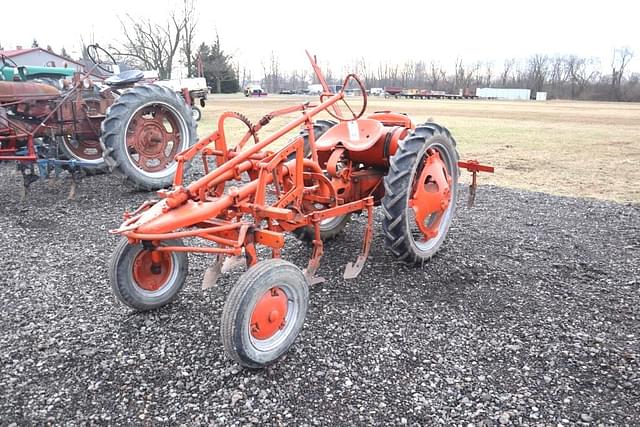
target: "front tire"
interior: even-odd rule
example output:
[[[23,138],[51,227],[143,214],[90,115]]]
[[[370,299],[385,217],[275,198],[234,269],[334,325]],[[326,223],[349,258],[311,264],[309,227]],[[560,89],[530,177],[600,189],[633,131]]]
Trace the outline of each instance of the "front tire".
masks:
[[[254,265],[243,274],[228,294],[221,319],[221,340],[228,356],[247,368],[260,368],[273,363],[285,353],[294,342],[303,326],[308,304],[308,282],[301,270],[289,262],[279,259],[268,259]]]
[[[126,91],[106,112],[106,118],[101,125],[101,141],[104,158],[111,170],[116,170],[125,178],[125,182],[139,190],[156,190],[171,186],[177,167],[174,156],[196,142],[196,126],[192,116],[191,107],[186,105],[183,99],[169,89],[156,85],[148,84],[136,86]]]
[[[193,120],[197,122],[201,120],[202,114],[202,113],[199,107],[195,106],[192,106],[191,108],[192,116]]]
[[[458,154],[455,147],[455,141],[448,130],[434,123],[426,123],[419,126],[399,144],[397,152],[391,157],[388,174],[384,177],[385,195],[382,200],[383,219],[382,224],[386,247],[400,260],[412,264],[420,264],[435,255],[441,246],[449,229],[455,210],[458,191]]]
[[[122,237],[111,258],[109,269],[109,277],[114,294],[121,303],[137,311],[145,311],[161,307],[173,301],[184,285],[188,271],[188,258],[186,252],[158,252],[161,257],[160,262],[154,265],[150,251],[144,248],[142,244],[131,245],[126,237]],[[178,241],[163,241],[162,246],[184,246]]]

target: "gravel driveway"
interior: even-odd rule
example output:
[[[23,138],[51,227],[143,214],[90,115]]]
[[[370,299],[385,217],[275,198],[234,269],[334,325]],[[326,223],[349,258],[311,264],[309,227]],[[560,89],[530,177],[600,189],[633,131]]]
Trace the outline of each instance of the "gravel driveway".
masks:
[[[27,202],[18,204],[18,182],[5,165],[1,170],[0,207],[2,255],[0,285],[0,424],[131,423],[350,425],[362,424],[453,425],[640,424],[640,207],[491,187],[480,187],[477,207],[468,210],[463,192],[456,219],[440,254],[421,269],[398,264],[384,249],[378,223],[369,262],[359,278],[344,282],[341,272],[346,262],[355,260],[363,230],[363,217],[350,223],[343,237],[326,245],[320,273],[328,282],[312,288],[310,309],[303,332],[285,359],[263,371],[245,371],[223,355],[218,324],[226,294],[241,272],[223,276],[216,288],[202,292],[199,284],[208,259],[200,255],[190,256],[191,268],[187,285],[177,302],[155,312],[136,315],[113,301],[105,267],[117,239],[106,231],[117,226],[123,211],[140,203],[148,195],[124,190],[111,175],[84,179],[76,201],[65,201],[67,187],[50,190],[38,182]],[[291,238],[282,256],[303,267],[310,249]]]

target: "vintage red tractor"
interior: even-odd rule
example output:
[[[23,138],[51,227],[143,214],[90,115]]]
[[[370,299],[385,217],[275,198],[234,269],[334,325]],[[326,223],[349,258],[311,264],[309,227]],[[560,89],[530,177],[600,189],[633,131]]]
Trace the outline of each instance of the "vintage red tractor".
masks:
[[[48,177],[53,170],[57,174],[64,168],[75,178],[83,170],[88,172],[109,169],[119,172],[126,182],[139,189],[156,190],[171,185],[177,166],[175,156],[196,141],[195,123],[190,108],[179,95],[169,89],[151,84],[141,84],[143,72],[135,70],[114,73],[118,66],[113,56],[97,45],[89,45],[86,53],[95,65],[85,73],[76,73],[71,80],[51,78],[54,69],[38,68],[49,77],[38,79],[27,79],[29,67],[20,67],[5,56],[0,58],[0,72],[10,69],[11,73],[0,73],[0,161],[17,161],[24,178],[24,190],[39,177]],[[97,69],[112,75],[103,80],[93,72]],[[7,81],[7,74],[15,77]],[[34,165],[38,166],[38,175],[34,169]]]
[[[374,206],[380,205],[383,213],[382,228],[386,245],[400,261],[420,265],[434,255],[443,243],[454,214],[458,189],[459,164],[473,172],[493,170],[476,162],[459,163],[455,140],[447,129],[434,123],[415,124],[407,115],[384,111],[366,115],[366,90],[357,75],[347,75],[341,92],[331,93],[314,58],[308,57],[324,89],[318,105],[305,103],[269,113],[254,124],[240,114],[228,111],[219,117],[217,130],[177,156],[178,169],[172,190],[158,192],[160,199],[147,201],[132,213],[126,213],[123,224],[112,232],[123,236],[112,257],[109,272],[113,292],[121,302],[137,311],[161,307],[174,299],[185,283],[188,269],[187,252],[213,254],[216,260],[206,272],[203,287],[214,284],[226,258],[244,256],[248,268],[228,294],[221,319],[221,338],[227,354],[245,367],[258,368],[274,362],[291,346],[303,325],[308,304],[309,285],[323,280],[315,276],[323,251],[323,240],[339,234],[352,214],[366,212],[368,217],[361,252],[356,261],[347,265],[344,278],[355,278],[365,265],[372,239]],[[286,231],[312,244],[312,254],[305,271],[280,257]],[[183,181],[183,166],[197,156],[201,156],[206,171],[203,177],[187,185]],[[259,138],[259,131],[275,117],[300,112],[300,117],[264,139]],[[236,144],[230,145],[223,127],[228,120],[239,120],[247,126],[247,132]],[[363,107],[354,112],[343,90],[356,84],[363,98]],[[297,127],[302,127],[300,135],[277,149],[275,142]],[[269,248],[272,257],[261,261],[255,248],[260,245]],[[339,122],[313,119],[321,112],[327,112]],[[199,239],[200,244],[185,246],[181,239]]]

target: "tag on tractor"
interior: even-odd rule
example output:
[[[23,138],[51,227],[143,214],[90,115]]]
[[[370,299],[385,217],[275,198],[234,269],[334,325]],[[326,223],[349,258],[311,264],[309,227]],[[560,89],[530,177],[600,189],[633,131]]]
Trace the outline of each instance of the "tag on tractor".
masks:
[[[357,121],[353,120],[355,121],[349,121],[348,124],[349,137],[351,141],[359,141],[360,137],[359,134],[359,130]]]

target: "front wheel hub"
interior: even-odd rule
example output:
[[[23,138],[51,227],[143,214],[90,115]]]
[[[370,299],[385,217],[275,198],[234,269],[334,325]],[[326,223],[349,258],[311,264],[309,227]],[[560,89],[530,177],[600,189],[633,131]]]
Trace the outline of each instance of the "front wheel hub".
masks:
[[[173,266],[171,254],[167,252],[152,251],[148,250],[142,250],[133,260],[132,271],[134,282],[142,289],[146,291],[154,292],[159,290],[167,283],[172,271]]]
[[[266,292],[258,301],[253,311],[250,322],[250,330],[253,337],[260,340],[265,340],[270,338],[285,326],[285,320],[288,309],[288,300],[285,292],[281,289],[277,287],[273,287]]]

